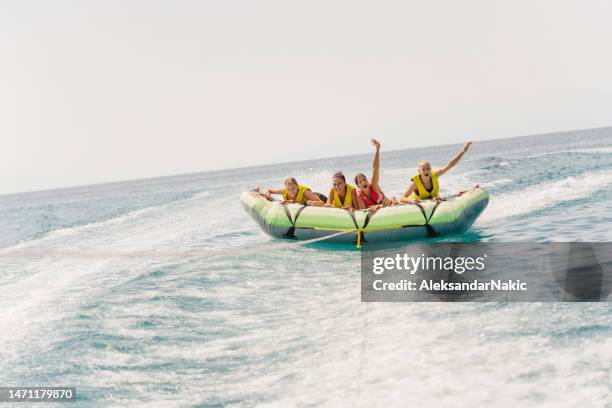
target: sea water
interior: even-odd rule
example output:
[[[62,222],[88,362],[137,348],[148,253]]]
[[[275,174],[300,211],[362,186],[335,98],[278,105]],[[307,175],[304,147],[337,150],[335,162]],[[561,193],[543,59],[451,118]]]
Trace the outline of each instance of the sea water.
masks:
[[[321,244],[306,245],[268,238],[238,203],[240,193],[257,185],[280,187],[285,176],[292,176],[326,194],[333,174],[341,169],[350,181],[356,172],[371,173],[372,154],[368,154],[136,181],[0,196],[0,385],[29,386],[76,386],[80,406],[402,406],[596,406],[612,404],[612,309],[609,304],[531,303],[436,303],[368,304],[360,302],[359,252],[352,247]],[[466,241],[612,241],[612,128],[475,143],[460,163],[440,180],[445,195],[479,184],[491,192],[490,205],[467,234],[444,239]],[[446,163],[462,146],[452,145],[381,153],[381,185],[388,195],[400,196],[421,159],[431,159],[434,169]]]

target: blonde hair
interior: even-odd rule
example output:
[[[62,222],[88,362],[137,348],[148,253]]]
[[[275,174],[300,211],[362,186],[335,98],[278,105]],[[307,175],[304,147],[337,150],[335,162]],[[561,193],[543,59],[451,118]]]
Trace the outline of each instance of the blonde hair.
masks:
[[[293,177],[289,177],[284,180],[284,185],[287,186],[289,184],[294,184],[298,185],[298,184],[297,180]]]

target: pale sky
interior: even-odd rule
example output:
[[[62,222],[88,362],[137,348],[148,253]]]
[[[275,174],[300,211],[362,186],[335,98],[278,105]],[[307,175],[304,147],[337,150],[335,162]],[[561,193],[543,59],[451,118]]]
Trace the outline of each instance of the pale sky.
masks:
[[[369,137],[377,136],[387,150],[505,137],[608,126],[612,125],[612,23],[612,1],[287,1],[60,1],[12,1],[0,1],[0,193],[7,193],[370,152]]]

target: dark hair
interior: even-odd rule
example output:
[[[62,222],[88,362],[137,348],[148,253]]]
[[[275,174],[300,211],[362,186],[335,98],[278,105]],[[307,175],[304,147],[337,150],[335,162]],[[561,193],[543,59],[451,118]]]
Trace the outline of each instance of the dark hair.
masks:
[[[344,174],[340,171],[336,173],[335,173],[332,178],[336,178],[337,177],[341,178],[345,183],[346,181]]]
[[[355,184],[358,184],[357,178],[360,176],[363,176],[367,181],[367,176],[366,178],[365,174],[361,173],[357,173],[359,174],[356,174],[354,180],[355,180]]]

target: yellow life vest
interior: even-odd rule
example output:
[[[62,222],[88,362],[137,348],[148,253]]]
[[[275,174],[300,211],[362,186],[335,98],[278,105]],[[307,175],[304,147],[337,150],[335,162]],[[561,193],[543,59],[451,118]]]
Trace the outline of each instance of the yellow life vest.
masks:
[[[306,191],[311,189],[309,186],[305,185],[298,184],[298,191],[293,201],[296,203],[307,204],[305,203],[309,200],[303,195]],[[283,192],[283,200],[286,200],[285,201],[289,199],[287,189],[285,188]]]
[[[413,193],[412,197],[413,199],[417,198],[422,199],[434,198],[438,196],[439,188],[438,177],[436,173],[432,170],[430,173],[432,184],[432,188],[431,192],[427,191],[422,181],[419,173],[412,177],[412,181],[416,184],[417,190]]]
[[[348,184],[346,184],[346,193],[345,198],[343,204],[340,200],[339,195],[335,189],[334,187],[333,192],[333,206],[336,208],[342,208],[345,206],[352,206],[352,192],[354,189],[354,187]]]

